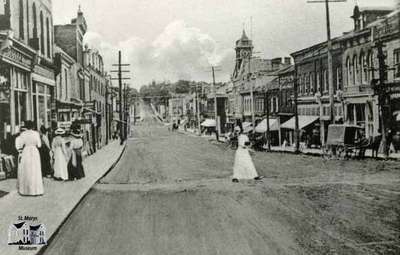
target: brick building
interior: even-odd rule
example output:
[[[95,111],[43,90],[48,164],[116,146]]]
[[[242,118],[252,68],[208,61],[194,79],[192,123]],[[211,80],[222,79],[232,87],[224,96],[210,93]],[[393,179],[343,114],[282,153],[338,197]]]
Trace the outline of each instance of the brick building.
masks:
[[[0,121],[0,142],[18,131],[25,120],[34,120],[37,128],[43,125],[49,128],[53,119],[52,106],[54,95],[55,78],[54,73],[53,54],[52,3],[48,0],[34,0],[30,1],[10,0],[5,0],[0,3]]]

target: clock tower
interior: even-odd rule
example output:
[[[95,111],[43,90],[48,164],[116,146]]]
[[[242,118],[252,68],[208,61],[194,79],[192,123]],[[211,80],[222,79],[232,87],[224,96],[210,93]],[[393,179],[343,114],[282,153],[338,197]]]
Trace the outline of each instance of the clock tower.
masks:
[[[239,72],[242,68],[245,62],[247,62],[252,56],[253,47],[252,40],[250,40],[247,36],[245,32],[245,30],[244,29],[242,35],[240,39],[236,41],[236,45],[235,49],[236,53],[236,62],[235,69],[233,74],[233,78],[237,77]]]

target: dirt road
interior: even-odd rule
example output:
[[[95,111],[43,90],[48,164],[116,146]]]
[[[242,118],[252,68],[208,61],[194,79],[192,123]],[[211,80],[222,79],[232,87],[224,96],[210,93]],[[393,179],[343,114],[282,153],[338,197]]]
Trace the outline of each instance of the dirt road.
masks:
[[[120,162],[108,175],[99,182],[77,208],[45,251],[46,254],[147,254],[151,255],[178,254],[269,254],[400,254],[400,164],[395,162],[355,161],[324,161],[320,158],[285,154],[259,153],[253,156],[257,169],[266,178],[261,181],[248,181],[237,184],[230,182],[234,152],[223,145],[216,145],[202,138],[169,132],[166,127],[159,125],[150,115],[148,119],[134,128],[133,137],[129,140],[127,149]]]

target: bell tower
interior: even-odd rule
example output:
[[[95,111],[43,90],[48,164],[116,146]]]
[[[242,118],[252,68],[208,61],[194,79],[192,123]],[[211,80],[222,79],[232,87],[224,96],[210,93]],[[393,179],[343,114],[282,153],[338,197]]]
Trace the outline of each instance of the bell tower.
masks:
[[[236,53],[236,60],[235,69],[233,74],[233,78],[236,78],[238,75],[240,70],[244,64],[246,62],[250,59],[252,55],[253,47],[252,40],[249,39],[246,34],[245,30],[243,29],[242,35],[240,39],[236,41],[236,45],[235,49]]]

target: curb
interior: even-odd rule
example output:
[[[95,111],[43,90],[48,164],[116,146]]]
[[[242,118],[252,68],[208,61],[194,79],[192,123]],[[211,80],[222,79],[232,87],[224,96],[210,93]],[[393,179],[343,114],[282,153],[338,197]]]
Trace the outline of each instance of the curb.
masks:
[[[107,175],[115,166],[120,160],[126,149],[127,145],[125,141],[124,147],[121,152],[117,159],[101,177],[97,180],[79,200],[72,209],[63,220],[59,225],[54,232],[47,240],[47,241],[46,245],[42,246],[36,253],[37,255],[41,255],[45,252],[49,245],[54,239],[55,237],[59,232],[62,226],[64,226],[67,220],[81,203],[87,196],[92,189],[94,185],[98,183],[100,179],[101,179]]]

